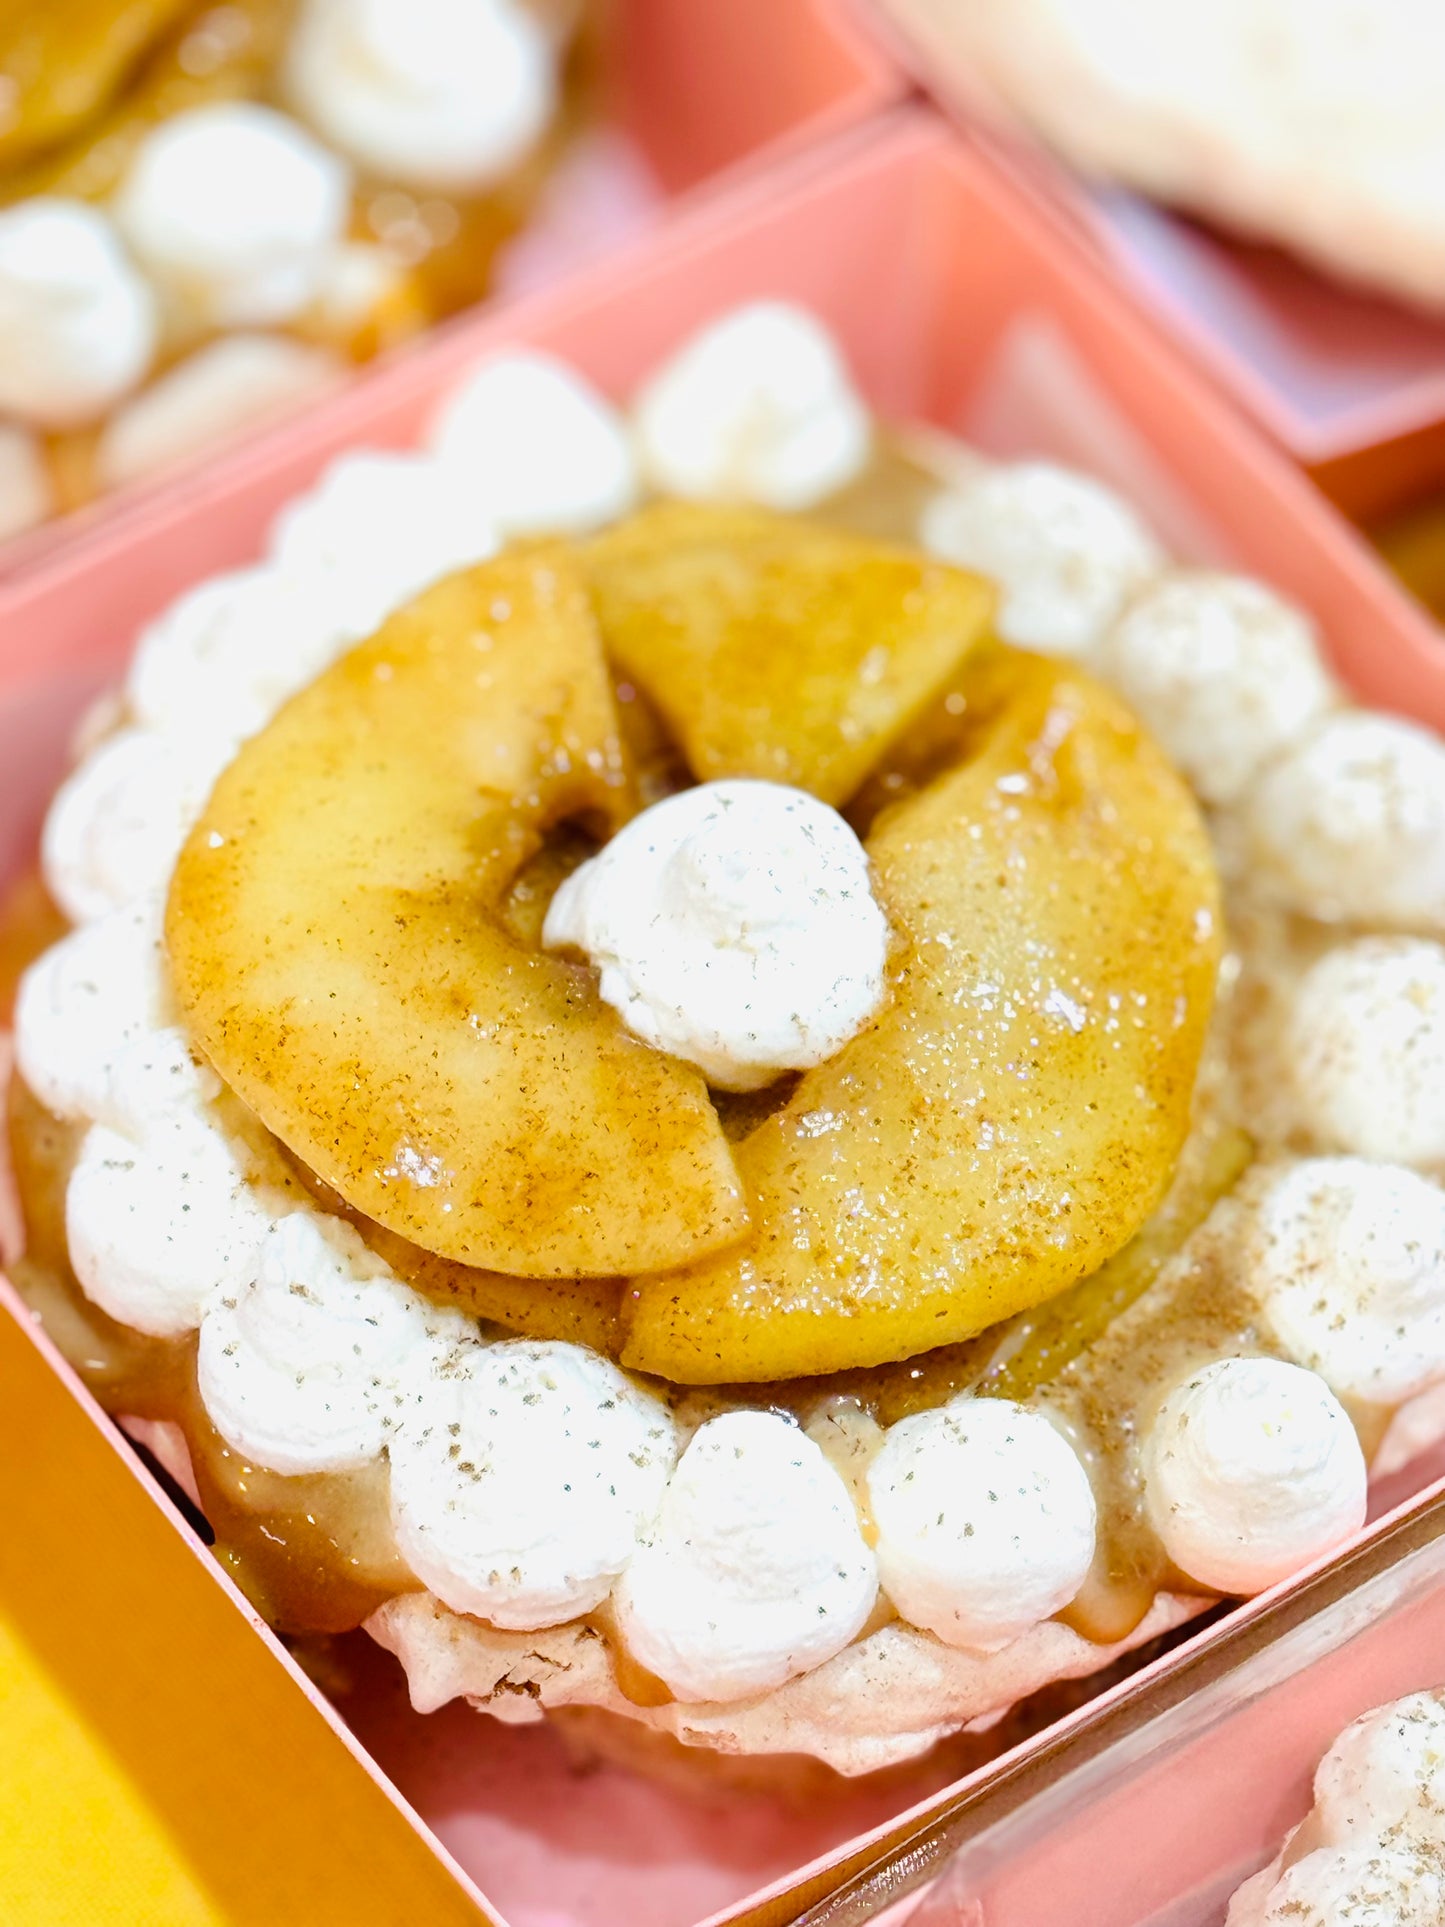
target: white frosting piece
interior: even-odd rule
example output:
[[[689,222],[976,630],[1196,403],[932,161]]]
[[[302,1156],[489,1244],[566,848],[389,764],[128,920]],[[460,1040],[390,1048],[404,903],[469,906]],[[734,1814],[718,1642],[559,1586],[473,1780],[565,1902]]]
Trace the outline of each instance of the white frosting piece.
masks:
[[[115,197],[115,216],[134,253],[164,291],[184,324],[203,328],[262,326],[291,319],[307,307],[323,284],[329,254],[341,239],[350,212],[350,181],[346,165],[291,119],[255,102],[235,101],[197,106],[162,121],[138,147]]]
[[[197,1360],[199,1389],[210,1418],[224,1438],[249,1460],[284,1475],[340,1471],[359,1466],[380,1455],[397,1412],[397,1382],[408,1360],[430,1343],[434,1325],[425,1301],[398,1281],[348,1224],[332,1216],[301,1209],[277,1222],[261,1242],[255,1268],[235,1288],[213,1299],[202,1316]]]
[[[1251,1177],[1238,1196],[1247,1221],[1242,1251],[1244,1279],[1278,1340],[1341,1395],[1388,1405],[1399,1404],[1445,1374],[1445,1194],[1422,1177],[1399,1167],[1343,1157],[1306,1160]]]
[[[743,501],[782,511],[808,510],[858,476],[869,456],[872,432],[869,411],[856,392],[839,349],[826,328],[807,310],[779,301],[762,301],[736,309],[699,331],[650,377],[635,399],[634,424],[645,479],[660,493],[692,498]]]
[[[1445,1849],[1445,1705],[1439,1692],[1420,1692],[1367,1712],[1344,1729],[1325,1755],[1315,1775],[1314,1827],[1325,1846],[1351,1847],[1393,1831],[1420,1845]]]
[[[128,260],[111,223],[100,210],[80,202],[37,195],[0,212],[0,411],[42,428],[69,428],[95,419],[143,378],[155,352],[157,329],[154,298],[144,279]]]
[[[64,912],[77,923],[166,888],[184,839],[201,812],[218,775],[234,753],[234,742],[218,737],[183,738],[130,727],[108,738],[67,777],[52,800],[42,834],[42,865],[47,887]]]
[[[55,495],[42,445],[30,431],[15,424],[0,424],[0,541],[23,533],[45,521],[56,509]]]
[[[978,470],[930,500],[923,514],[918,538],[925,548],[949,561],[974,570],[997,583],[1001,598],[996,620],[999,633],[1011,643],[1048,654],[1071,657],[1090,656],[1131,595],[1165,566],[1165,553],[1132,509],[1101,483],[1048,462],[1032,461]]]
[[[545,130],[556,108],[557,86],[552,49],[541,21],[517,0],[304,0],[289,46],[284,80],[292,102],[323,136],[372,176],[419,189],[475,192],[497,180],[525,156]]]
[[[271,554],[283,572],[308,582],[340,631],[353,641],[371,634],[388,615],[443,576],[487,559],[500,546],[497,523],[485,501],[462,487],[435,460],[403,454],[357,453],[333,461],[318,485],[280,513],[272,529]]]
[[[192,1053],[185,1030],[173,1025],[139,1032],[116,1052],[109,1065],[105,1085],[94,1107],[94,1121],[139,1142],[151,1135],[153,1125],[171,1125],[180,1119],[198,1120],[207,1132],[217,1127],[205,1107],[221,1094],[223,1086],[215,1072]]]
[[[131,715],[146,728],[178,737],[213,738],[225,730],[241,740],[263,728],[282,704],[327,667],[352,639],[323,583],[267,564],[209,578],[176,600],[142,632],[124,687]]]
[[[760,1089],[784,1070],[820,1064],[861,1028],[881,1004],[890,929],[871,892],[867,858],[854,833],[837,812],[803,791],[765,781],[733,780],[698,785],[644,810],[561,885],[548,908],[543,943],[582,949],[600,971],[600,994],[646,1042],[698,1065],[716,1087],[732,1090]]]
[[[1249,858],[1260,881],[1287,907],[1321,919],[1445,931],[1445,746],[1429,730],[1398,718],[1354,710],[1327,716],[1304,741],[1268,769],[1243,802]]]
[[[1445,1914],[1445,1884],[1437,1855],[1426,1856],[1410,1846],[1374,1842],[1352,1849],[1320,1848],[1295,1861],[1266,1892],[1235,1896],[1240,1905],[1231,1904],[1225,1927],[1438,1927]]]
[[[1010,1401],[964,1396],[940,1408],[902,1419],[890,1428],[868,1471],[870,1509],[878,1531],[876,1546],[881,1584],[903,1616],[953,1646],[994,1652],[1073,1599],[1089,1570],[1095,1549],[1096,1507],[1088,1476],[1070,1445],[1043,1415]]]
[[[1230,1358],[1211,1363],[1178,1385],[1165,1399],[1142,1447],[1147,1513],[1169,1557],[1191,1580],[1225,1593],[1253,1594],[1282,1579],[1343,1541],[1364,1522],[1367,1468],[1357,1439],[1346,1413],[1322,1379],[1301,1367],[1266,1358]]]
[[[487,1347],[475,1341],[436,1347],[406,1378],[400,1428],[390,1441],[392,1514],[398,1545],[417,1576],[447,1605],[502,1627],[529,1629],[553,1625],[600,1605],[635,1549],[639,1530],[657,1508],[676,1454],[675,1430],[668,1410],[599,1355],[569,1343],[514,1340]]]
[[[344,360],[328,350],[276,335],[242,333],[210,342],[171,368],[111,417],[98,439],[95,458],[97,478],[103,487],[114,487],[145,478],[185,460],[213,444],[251,430],[288,407],[315,397],[338,382],[347,369]]]
[[[685,1701],[730,1702],[766,1692],[827,1660],[848,1645],[866,1622],[877,1597],[877,1573],[846,1487],[816,1444],[779,1414],[733,1410],[708,1421],[693,1436],[666,1491],[654,1528],[614,1590],[617,1625],[631,1655]]]
[[[95,1118],[107,1099],[112,1068],[126,1046],[164,1023],[169,1000],[161,949],[162,905],[159,898],[143,898],[78,927],[36,959],[20,980],[15,1009],[15,1044],[18,1073],[46,1110],[63,1119]]]
[[[636,464],[627,430],[618,412],[568,365],[542,352],[517,350],[497,354],[481,362],[446,401],[434,421],[429,437],[432,449],[452,475],[452,486],[471,491],[506,536],[590,529],[626,514],[639,495]]]
[[[154,1336],[176,1336],[195,1327],[213,1294],[236,1291],[253,1270],[259,1245],[272,1222],[249,1181],[244,1162],[223,1131],[198,1110],[186,1105],[152,1117],[136,1137],[96,1124],[85,1135],[66,1192],[66,1229],[72,1265],[85,1294],[117,1321]]]
[[[1322,1147],[1428,1168],[1445,1168],[1445,947],[1425,939],[1363,938],[1328,951],[1302,976],[1291,1001],[1283,1043],[1291,1084],[1290,1099],[1300,1127]]]
[[[1241,576],[1181,569],[1145,585],[1099,642],[1095,667],[1118,688],[1199,795],[1209,805],[1231,804],[1274,757],[1297,741],[1334,700],[1334,687],[1320,657],[1314,626],[1307,617],[1260,584]]]

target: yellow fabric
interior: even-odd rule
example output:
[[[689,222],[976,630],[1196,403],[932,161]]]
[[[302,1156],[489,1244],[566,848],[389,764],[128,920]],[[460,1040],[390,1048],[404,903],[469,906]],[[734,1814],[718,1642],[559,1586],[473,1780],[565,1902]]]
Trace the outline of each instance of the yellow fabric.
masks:
[[[180,1927],[475,1927],[480,1916],[212,1582],[9,1317],[0,1311],[0,1918],[7,1927]]]

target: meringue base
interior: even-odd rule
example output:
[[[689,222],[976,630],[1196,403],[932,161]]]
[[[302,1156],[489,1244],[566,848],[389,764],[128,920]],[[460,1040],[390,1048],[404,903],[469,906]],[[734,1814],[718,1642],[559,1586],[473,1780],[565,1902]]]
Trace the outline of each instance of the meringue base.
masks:
[[[1000,1719],[1022,1700],[1057,1682],[1088,1677],[1201,1613],[1212,1601],[1195,1595],[1160,1593],[1143,1621],[1124,1639],[1101,1647],[1056,1621],[1043,1622],[993,1655],[959,1651],[900,1621],[886,1625],[815,1669],[768,1693],[726,1705],[699,1703],[638,1704],[623,1691],[606,1636],[581,1621],[539,1632],[506,1632],[452,1612],[428,1593],[405,1593],[385,1603],[364,1623],[369,1634],[403,1663],[414,1709],[430,1713],[457,1697],[509,1724],[534,1724],[560,1709],[595,1708],[690,1747],[731,1755],[795,1755],[818,1760],[843,1777],[853,1778],[918,1759],[942,1741],[975,1724]]]

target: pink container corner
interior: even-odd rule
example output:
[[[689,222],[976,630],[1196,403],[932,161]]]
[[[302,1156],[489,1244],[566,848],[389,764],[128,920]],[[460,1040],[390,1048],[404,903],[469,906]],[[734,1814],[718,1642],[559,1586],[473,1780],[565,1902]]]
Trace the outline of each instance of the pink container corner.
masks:
[[[843,0],[729,0],[727,5],[698,4],[698,0],[602,0],[605,29],[601,52],[604,143],[579,166],[568,166],[540,211],[540,224],[503,263],[501,292],[550,280],[651,225],[671,208],[811,147],[825,146],[831,137],[901,98],[908,80]],[[0,574],[22,572],[36,560],[87,536],[114,514],[140,509],[155,492],[188,487],[194,474],[226,455],[206,453],[153,481],[138,483],[3,545]]]
[[[1445,425],[1445,319],[1330,277],[1281,251],[1190,220],[1135,193],[1086,183],[1013,126],[977,76],[963,71],[948,39],[947,12],[923,0],[877,0],[873,22],[881,43],[947,106],[997,144],[999,154],[1120,278],[1238,404],[1307,467],[1327,466]],[[1439,480],[1443,460],[1432,452],[1431,480]]]
[[[274,511],[345,448],[411,442],[453,381],[481,353],[523,341],[569,357],[606,391],[621,396],[694,326],[741,299],[777,295],[810,304],[837,333],[865,390],[882,415],[936,420],[1003,454],[1043,453],[1095,469],[1139,501],[1182,557],[1236,562],[1315,610],[1340,673],[1367,699],[1445,724],[1445,659],[1427,622],[1305,480],[1224,403],[1015,185],[925,109],[907,108],[838,136],[826,158],[809,154],[735,184],[559,287],[471,317],[292,424],[97,524],[85,538],[0,587],[0,879],[30,861],[39,818],[79,708],[119,667],[139,623],[200,576],[256,556]],[[1089,1727],[1101,1708],[1137,1705],[1169,1658],[945,1795],[929,1783],[852,1788],[797,1814],[766,1798],[738,1796],[713,1809],[609,1768],[578,1778],[550,1731],[483,1727],[465,1706],[423,1720],[410,1712],[387,1661],[373,1664],[374,1690],[347,1707],[354,1744],[450,1852],[465,1883],[507,1927],[722,1927],[725,1922],[777,1927],[932,1813]],[[1184,1651],[1210,1651],[1224,1634],[1200,1632]],[[51,1360],[94,1415],[94,1408],[60,1361]]]

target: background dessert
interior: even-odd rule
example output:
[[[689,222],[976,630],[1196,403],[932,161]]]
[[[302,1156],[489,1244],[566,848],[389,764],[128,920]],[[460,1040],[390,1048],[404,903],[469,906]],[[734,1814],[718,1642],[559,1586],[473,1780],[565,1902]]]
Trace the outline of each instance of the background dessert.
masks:
[[[1183,4],[1062,4],[1047,0],[888,0],[888,8],[984,106],[1020,122],[1095,180],[1118,182],[1257,238],[1283,244],[1334,274],[1437,309],[1445,298],[1445,243],[1434,186],[1442,161],[1433,103],[1445,66],[1445,45],[1434,9],[1406,0],[1365,7],[1346,0],[1304,10],[1272,0],[1246,7],[1202,10]]]
[[[1314,1805],[1304,1820],[1288,1834],[1274,1860],[1233,1894],[1226,1927],[1274,1927],[1277,1922],[1300,1922],[1306,1927],[1374,1918],[1408,1924],[1434,1922],[1445,1906],[1440,1865],[1441,1774],[1445,1766],[1445,1704],[1439,1693],[1416,1693],[1362,1715],[1338,1736],[1320,1762],[1314,1781]]]
[[[525,224],[560,157],[590,114],[593,26],[576,7],[505,0],[251,0],[221,7],[176,0],[66,0],[66,5],[16,5],[0,30],[0,73],[7,99],[0,162],[0,535],[14,534],[107,489],[156,472],[211,440],[313,397],[360,361],[476,299],[489,285],[497,252]]]

